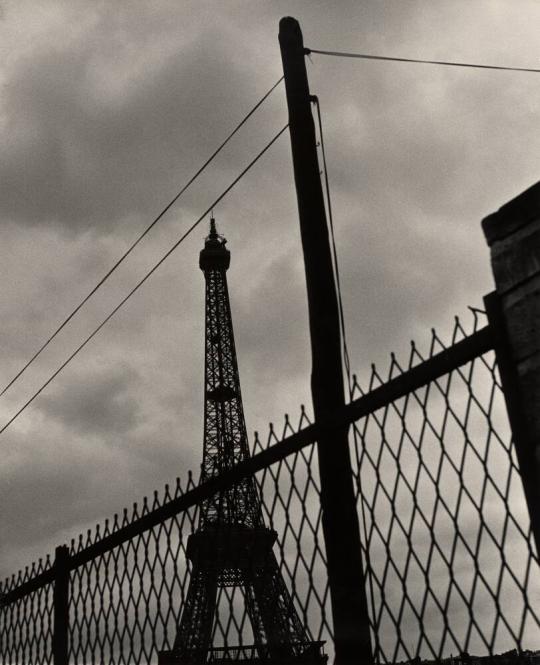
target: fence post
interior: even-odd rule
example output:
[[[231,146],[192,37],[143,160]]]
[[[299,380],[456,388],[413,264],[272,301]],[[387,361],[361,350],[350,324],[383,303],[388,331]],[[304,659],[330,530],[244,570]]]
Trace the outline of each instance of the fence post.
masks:
[[[345,403],[338,308],[321,182],[317,157],[315,130],[311,109],[302,34],[298,23],[293,17],[281,19],[279,35],[289,115],[290,135],[306,277],[312,356],[311,386],[316,422],[321,425],[342,409]],[[348,426],[338,428],[322,427],[318,440],[318,453],[321,489],[322,524],[328,564],[328,576],[334,628],[335,665],[369,664],[373,661],[361,550],[360,532],[353,483],[348,437]]]
[[[68,665],[68,640],[69,618],[69,550],[67,546],[58,546],[55,551],[54,572],[55,573],[53,598],[54,606],[53,649],[53,665]]]
[[[491,262],[497,291],[484,299],[489,320],[495,334],[495,350],[518,462],[537,550],[540,554],[540,181],[482,221],[482,225],[491,253]]]

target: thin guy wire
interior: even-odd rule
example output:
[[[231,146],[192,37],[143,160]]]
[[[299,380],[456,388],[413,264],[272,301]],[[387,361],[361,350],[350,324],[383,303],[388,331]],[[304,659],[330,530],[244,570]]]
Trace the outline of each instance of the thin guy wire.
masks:
[[[165,214],[214,159],[240,129],[282,81],[284,77],[281,77],[256,104],[212,154],[202,165],[175,196],[161,211],[151,223],[116,262],[68,316],[1,391],[0,398],[26,370],[37,358],[86,303],[98,290],[134,249],[140,242],[161,219]]]
[[[351,373],[350,360],[346,338],[346,334],[339,268],[335,238],[329,181],[324,142],[322,123],[322,117],[318,97],[314,96],[313,99],[317,109],[317,113],[325,182],[326,196],[328,211],[333,258],[335,268],[339,310],[339,314],[344,358],[344,362],[346,370],[349,395],[349,401],[353,400],[353,385],[351,379]],[[376,616],[375,604],[372,575],[369,572],[368,579],[372,617]],[[367,526],[364,502],[360,501],[363,526],[365,535],[367,532]],[[352,429],[355,449],[358,450],[358,433],[354,423]],[[378,637],[378,633],[375,629],[374,633],[376,644],[376,653],[380,652],[380,646]],[[365,552],[365,557],[369,567],[369,552],[367,546]]]
[[[157,269],[190,234],[209,213],[228,193],[276,141],[288,127],[288,122],[256,156],[218,197],[213,202],[205,211],[187,230],[133,288],[98,326],[75,350],[17,412],[4,424],[0,430],[1,435],[13,422],[41,393],[69,363],[91,340]]]
[[[336,276],[336,282],[338,302],[340,327],[341,331],[343,352],[348,384],[349,398],[352,399],[352,391],[350,361],[346,339],[345,325],[341,289],[340,275],[335,240],[333,219],[328,174],[323,137],[322,122],[319,101],[317,97],[313,95],[312,99],[316,106],[317,110],[319,132],[323,162],[325,186],[330,230],[330,235],[332,246],[332,255]]]
[[[304,51],[307,56],[311,53],[341,57],[388,61],[429,64],[447,66],[475,68],[496,70],[530,72],[531,73],[540,73],[540,69],[515,67],[465,63],[407,58],[380,56],[364,54],[343,52],[319,50],[307,48]]]

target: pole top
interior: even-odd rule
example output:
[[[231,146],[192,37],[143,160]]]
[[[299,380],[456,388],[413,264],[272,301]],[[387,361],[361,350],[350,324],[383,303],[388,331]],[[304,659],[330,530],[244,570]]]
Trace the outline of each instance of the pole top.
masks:
[[[287,16],[282,18],[279,23],[279,40],[283,45],[292,46],[303,49],[303,37],[299,21],[293,17]]]

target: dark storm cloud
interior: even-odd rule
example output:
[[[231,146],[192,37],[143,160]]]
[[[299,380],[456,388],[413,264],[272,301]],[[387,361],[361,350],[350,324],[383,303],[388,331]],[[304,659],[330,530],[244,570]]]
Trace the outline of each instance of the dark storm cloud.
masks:
[[[27,2],[7,3],[3,62],[0,137],[1,314],[0,355],[3,385],[27,359],[281,73],[277,34],[279,17],[289,14],[299,17],[308,46],[404,56],[500,62],[526,66],[535,60],[536,37],[525,1],[519,14],[502,2],[271,2]],[[391,349],[406,358],[411,337],[426,343],[431,326],[451,328],[454,316],[492,288],[488,257],[479,219],[538,178],[537,80],[510,75],[314,57],[308,64],[311,89],[321,100],[352,369],[362,372],[383,357],[382,373]],[[206,230],[202,224],[0,440],[4,453],[0,474],[2,570],[7,573],[134,501],[199,466],[202,443],[204,281],[196,263]],[[248,428],[266,434],[269,419],[280,429],[283,411],[295,419],[300,402],[309,403],[310,354],[304,277],[288,135],[284,136],[215,211],[220,230],[228,238],[232,256],[229,283]],[[287,119],[282,86],[200,182],[183,199],[62,336],[0,402],[3,419],[9,417],[111,309]]]
[[[140,36],[125,14],[130,10],[120,10],[127,24],[120,35],[115,30],[115,21],[107,22],[111,9],[82,36],[62,43],[40,45],[22,56],[10,69],[3,87],[2,106],[3,126],[0,138],[2,148],[0,216],[25,224],[42,225],[58,224],[67,229],[80,232],[92,226],[110,232],[120,219],[157,212],[158,201],[162,203],[178,188],[179,176],[185,177],[215,145],[229,118],[235,118],[234,100],[244,98],[249,82],[239,75],[241,67],[233,58],[223,34],[201,24],[182,45],[181,57],[177,49],[167,51],[141,65],[141,51],[147,43],[148,36],[138,44]],[[210,43],[213,47],[211,53],[205,46]]]
[[[129,393],[130,387],[137,382],[137,375],[133,368],[117,366],[96,372],[85,372],[84,376],[66,381],[41,400],[39,407],[46,418],[51,418],[61,423],[67,428],[81,434],[111,434],[126,433],[135,427],[138,421],[138,412],[136,399]]]

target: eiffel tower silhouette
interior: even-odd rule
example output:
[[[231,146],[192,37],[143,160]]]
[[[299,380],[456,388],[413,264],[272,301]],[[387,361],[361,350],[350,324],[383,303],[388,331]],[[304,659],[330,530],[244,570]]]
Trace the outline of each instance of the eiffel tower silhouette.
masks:
[[[187,555],[192,564],[191,577],[173,649],[159,653],[159,665],[196,665],[204,663],[226,664],[236,662],[259,663],[267,665],[324,664],[328,659],[322,652],[323,642],[314,642],[300,620],[282,576],[273,549],[277,533],[264,525],[258,488],[253,477],[248,477],[203,502],[200,509],[198,528],[188,538]],[[210,222],[210,233],[200,254],[199,264],[206,280],[205,351],[205,404],[203,457],[201,483],[226,471],[250,456],[244,416],[226,275],[230,262],[230,254],[224,238],[217,234],[214,218]],[[225,587],[241,587],[255,643],[247,647],[239,634],[239,645],[212,646],[218,591]]]

